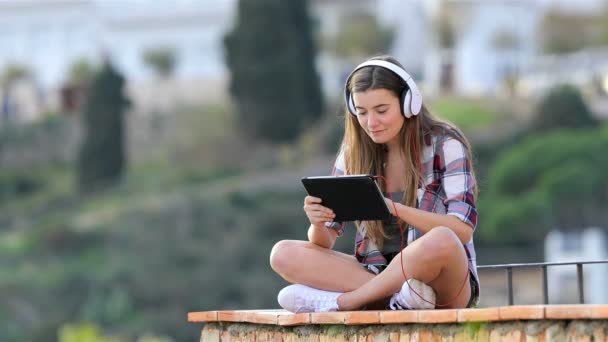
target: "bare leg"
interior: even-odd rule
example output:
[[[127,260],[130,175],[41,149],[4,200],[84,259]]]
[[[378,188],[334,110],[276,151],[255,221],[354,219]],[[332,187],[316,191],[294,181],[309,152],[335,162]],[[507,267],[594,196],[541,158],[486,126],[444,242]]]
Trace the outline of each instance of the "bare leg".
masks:
[[[400,259],[403,258],[403,266],[407,277],[417,279],[431,286],[436,292],[437,296],[436,300],[438,304],[444,304],[451,300],[450,304],[440,308],[464,308],[467,304],[471,295],[468,281],[464,285],[461,292],[459,292],[465,278],[468,274],[468,260],[462,244],[453,231],[446,227],[436,227],[411,244],[395,257],[384,271],[355,290],[345,293],[338,298],[339,310],[354,310],[362,307],[367,304],[390,296],[400,290],[404,282]]]
[[[301,284],[328,291],[341,292],[353,291],[372,279],[375,275],[369,272],[352,256],[315,245],[307,241],[284,240],[279,242],[273,247],[270,257],[271,268],[289,282]]]

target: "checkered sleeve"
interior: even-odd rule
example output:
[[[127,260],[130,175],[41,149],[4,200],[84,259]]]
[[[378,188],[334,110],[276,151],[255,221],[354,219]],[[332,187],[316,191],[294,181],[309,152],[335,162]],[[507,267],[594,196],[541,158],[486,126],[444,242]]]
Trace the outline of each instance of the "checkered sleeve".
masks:
[[[439,156],[444,170],[442,177],[442,182],[446,197],[444,203],[447,209],[447,214],[455,216],[475,229],[478,215],[475,203],[475,196],[474,196],[476,184],[472,172],[472,166],[467,154],[466,147],[459,141],[452,138],[447,138],[441,145]]]
[[[338,156],[336,160],[332,169],[332,175],[336,176],[345,175],[345,170],[344,153],[345,152],[341,151]],[[326,227],[335,230],[339,236],[342,236],[346,227],[346,222],[326,222]]]

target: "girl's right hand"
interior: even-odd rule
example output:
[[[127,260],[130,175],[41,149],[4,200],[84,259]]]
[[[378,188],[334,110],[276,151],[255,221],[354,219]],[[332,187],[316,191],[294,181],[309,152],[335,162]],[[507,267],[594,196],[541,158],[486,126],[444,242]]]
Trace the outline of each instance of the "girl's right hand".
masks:
[[[311,196],[306,196],[304,200],[304,204],[303,208],[309,220],[313,225],[318,226],[325,226],[325,222],[333,222],[335,215],[332,210],[320,204],[323,201],[319,198]]]

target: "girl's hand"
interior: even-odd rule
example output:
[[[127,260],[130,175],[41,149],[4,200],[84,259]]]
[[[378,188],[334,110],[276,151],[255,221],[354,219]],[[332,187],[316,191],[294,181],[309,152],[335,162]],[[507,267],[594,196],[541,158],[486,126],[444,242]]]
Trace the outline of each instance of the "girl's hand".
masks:
[[[309,220],[313,225],[318,226],[325,226],[325,222],[333,222],[335,215],[332,210],[320,204],[323,201],[319,198],[311,196],[306,196],[304,200],[304,204],[303,208]]]

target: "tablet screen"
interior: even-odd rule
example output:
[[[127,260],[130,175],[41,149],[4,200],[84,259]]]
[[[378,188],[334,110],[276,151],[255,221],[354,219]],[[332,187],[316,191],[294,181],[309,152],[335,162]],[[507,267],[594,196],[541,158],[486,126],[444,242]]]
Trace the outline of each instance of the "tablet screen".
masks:
[[[371,175],[348,175],[344,176],[329,176],[307,177],[302,178],[302,182],[308,194],[315,197],[321,198],[323,206],[327,207],[333,210],[336,215],[334,221],[338,222],[376,220],[384,220],[390,218],[391,214],[380,189]]]

